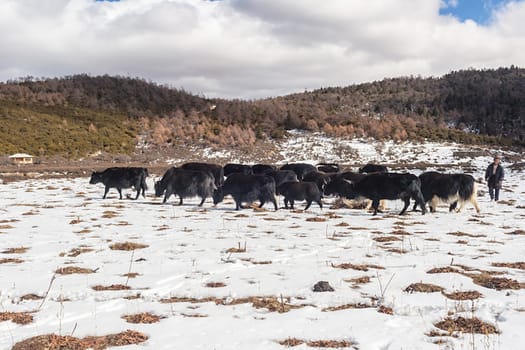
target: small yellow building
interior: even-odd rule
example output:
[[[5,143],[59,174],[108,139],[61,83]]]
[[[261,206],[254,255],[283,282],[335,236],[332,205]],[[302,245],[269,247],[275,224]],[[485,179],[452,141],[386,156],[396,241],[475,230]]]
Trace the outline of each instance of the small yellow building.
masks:
[[[26,154],[20,153],[19,153],[9,156],[9,158],[13,164],[21,165],[26,164],[33,164],[33,156]]]

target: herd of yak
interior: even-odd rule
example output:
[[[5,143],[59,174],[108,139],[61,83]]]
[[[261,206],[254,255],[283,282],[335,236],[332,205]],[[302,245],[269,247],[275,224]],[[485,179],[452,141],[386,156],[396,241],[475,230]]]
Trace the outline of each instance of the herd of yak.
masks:
[[[402,199],[405,205],[399,215],[404,214],[412,198],[415,202],[413,210],[419,207],[424,215],[428,204],[431,212],[435,211],[439,202],[444,202],[450,205],[449,210],[461,211],[468,201],[480,212],[476,199],[477,193],[475,179],[469,174],[446,174],[433,171],[425,172],[418,176],[408,173],[392,173],[383,165],[368,164],[359,169],[359,172],[341,171],[337,164],[329,163],[321,163],[316,166],[304,163],[291,163],[280,167],[264,164],[249,165],[241,164],[226,164],[224,167],[216,164],[192,162],[168,169],[161,179],[155,182],[155,196],[164,196],[163,203],[172,195],[178,195],[180,199],[179,204],[183,204],[183,198],[201,197],[200,207],[211,196],[215,205],[221,202],[228,194],[235,200],[236,210],[242,209],[242,203],[251,203],[258,200],[261,208],[266,202],[271,202],[277,211],[276,195],[283,196],[286,209],[293,209],[295,201],[306,201],[305,211],[314,201],[321,209],[323,196],[337,196],[349,199],[365,198],[370,200],[375,216],[379,211],[379,201]],[[105,187],[104,199],[110,188],[116,188],[122,200],[122,189],[133,188],[137,191],[135,199],[142,193],[143,197],[147,188],[146,179],[149,175],[147,168],[135,167],[113,167],[100,172],[94,172],[91,177],[90,184],[104,183]]]

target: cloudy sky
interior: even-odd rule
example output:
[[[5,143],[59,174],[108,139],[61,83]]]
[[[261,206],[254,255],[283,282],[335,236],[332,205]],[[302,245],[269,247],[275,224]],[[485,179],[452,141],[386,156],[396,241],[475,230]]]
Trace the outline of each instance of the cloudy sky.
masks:
[[[143,78],[210,97],[255,98],[279,95],[330,86],[343,86],[391,77],[412,75],[439,76],[454,70],[472,68],[492,68],[514,65],[525,68],[525,1],[491,0],[227,0],[216,1],[196,0],[131,0],[109,1],[81,0],[0,0],[0,81],[26,76],[53,77],[82,73],[120,75]]]

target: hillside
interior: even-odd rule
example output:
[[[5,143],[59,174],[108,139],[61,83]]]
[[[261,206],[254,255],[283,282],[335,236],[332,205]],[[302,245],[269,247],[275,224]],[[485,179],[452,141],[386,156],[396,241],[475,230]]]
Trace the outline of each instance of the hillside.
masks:
[[[138,149],[146,153],[150,150],[168,150],[198,144],[219,147],[253,148],[256,143],[285,137],[288,129],[301,129],[323,132],[330,136],[343,137],[370,137],[380,140],[417,140],[450,141],[473,144],[494,144],[508,146],[525,146],[525,69],[511,67],[494,70],[468,70],[451,73],[439,78],[404,77],[345,87],[328,87],[285,96],[252,101],[213,99],[193,95],[183,90],[160,85],[136,78],[80,75],[49,79],[37,79],[30,77],[0,84],[0,155],[16,152],[26,152],[46,157],[58,155],[70,158],[76,158],[101,151],[110,154],[131,154]]]

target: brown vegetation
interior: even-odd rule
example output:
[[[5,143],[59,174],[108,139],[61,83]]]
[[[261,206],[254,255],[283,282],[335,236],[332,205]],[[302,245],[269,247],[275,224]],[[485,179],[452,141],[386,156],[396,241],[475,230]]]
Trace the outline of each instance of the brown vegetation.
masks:
[[[277,342],[281,345],[288,347],[294,347],[305,343],[308,347],[321,348],[346,348],[353,347],[355,344],[345,340],[313,340],[309,341],[296,338],[290,338]]]
[[[120,243],[115,243],[111,245],[110,244],[110,249],[113,250],[119,250],[130,251],[138,249],[141,249],[149,247],[149,246],[150,245],[131,242],[124,242]]]
[[[378,269],[384,269],[384,267],[378,265],[368,264],[359,264],[345,263],[344,263],[336,265],[332,264],[332,267],[336,268],[347,269],[351,269],[361,271],[368,271],[369,268]]]
[[[14,323],[24,325],[31,323],[33,321],[33,317],[30,313],[26,312],[0,312],[0,322],[2,321],[6,321],[10,320]]]
[[[450,293],[447,293],[443,292],[442,294],[448,298],[448,299],[457,300],[474,300],[483,297],[483,296],[480,292],[473,290],[475,291],[458,291]]]
[[[74,266],[66,266],[68,267],[63,267],[59,268],[54,272],[57,274],[65,275],[72,274],[89,274],[94,273],[97,271],[92,269],[87,268],[83,268]]]
[[[62,256],[75,257],[81,254],[93,251],[95,249],[84,247],[78,247],[80,248],[75,248],[71,249],[68,253],[64,252],[60,253],[59,256],[64,257]]]
[[[116,334],[112,334],[104,336],[88,337],[81,339],[70,336],[62,336],[54,334],[41,335],[24,340],[17,343],[13,346],[12,350],[34,350],[38,349],[53,350],[85,350],[89,349],[98,350],[102,350],[109,347],[122,346],[141,343],[146,341],[149,337],[144,334],[136,331],[129,330]]]
[[[444,290],[444,288],[433,284],[424,283],[418,282],[420,283],[414,283],[408,286],[404,291],[409,293],[418,292],[425,293],[429,293],[440,292]]]
[[[497,267],[503,267],[512,268],[516,269],[525,270],[525,262],[515,262],[513,263],[492,263],[492,266]]]
[[[482,286],[487,288],[499,290],[507,289],[516,290],[521,289],[525,289],[525,283],[521,283],[515,280],[503,277],[495,277],[486,273],[482,273],[478,274],[465,274],[470,277],[471,277],[474,283]]]
[[[362,303],[350,303],[352,304],[347,304],[336,306],[329,307],[325,308],[322,309],[323,312],[328,312],[344,310],[349,309],[358,309],[371,308],[375,306],[371,306],[373,305]]]
[[[455,332],[469,333],[482,334],[486,335],[489,334],[498,334],[500,333],[495,326],[485,322],[477,318],[470,318],[458,317],[454,319],[452,318],[447,318],[435,324],[434,326],[451,334]]]
[[[145,312],[141,313],[121,316],[122,319],[129,323],[139,324],[150,324],[159,322],[162,317],[151,313]]]
[[[162,303],[177,303],[181,302],[198,303],[213,302],[218,305],[234,305],[251,303],[253,307],[257,309],[263,308],[271,312],[285,313],[293,309],[301,308],[307,306],[306,304],[290,304],[290,297],[262,296],[249,296],[251,297],[246,297],[234,299],[209,297],[198,299],[199,298],[177,297],[172,297],[159,300]]]
[[[208,282],[207,284],[206,282],[206,287],[211,288],[221,288],[226,286],[226,284],[222,282]]]
[[[18,247],[14,248],[9,248],[1,252],[3,254],[21,254],[26,252],[29,248],[27,247]]]
[[[381,236],[379,237],[374,237],[373,240],[381,243],[382,242],[388,242],[397,241],[401,241],[401,239],[397,237],[393,236]]]
[[[130,286],[119,284],[113,284],[108,286],[98,285],[92,286],[92,289],[96,291],[109,291],[126,290],[130,290],[131,288]]]
[[[459,273],[460,271],[459,269],[449,266],[444,266],[446,267],[434,268],[430,270],[426,272],[430,274],[443,273]]]
[[[0,260],[0,264],[13,263],[23,263],[24,261],[24,260],[17,258],[1,258]]]

